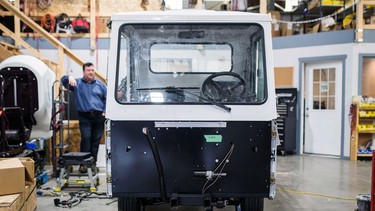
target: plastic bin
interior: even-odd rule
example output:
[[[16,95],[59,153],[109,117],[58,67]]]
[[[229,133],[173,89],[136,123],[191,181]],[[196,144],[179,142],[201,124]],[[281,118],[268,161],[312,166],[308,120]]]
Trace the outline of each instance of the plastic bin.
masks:
[[[370,211],[370,203],[371,199],[370,194],[360,194],[356,196],[357,201],[358,211]]]

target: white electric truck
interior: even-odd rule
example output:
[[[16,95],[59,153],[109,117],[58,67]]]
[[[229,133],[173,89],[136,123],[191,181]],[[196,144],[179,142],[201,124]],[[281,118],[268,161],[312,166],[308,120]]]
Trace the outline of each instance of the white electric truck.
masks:
[[[275,176],[277,131],[274,120],[277,118],[272,53],[271,22],[270,15],[239,12],[194,10],[178,10],[174,11],[132,12],[112,15],[111,21],[111,36],[108,66],[108,91],[106,115],[108,119],[106,126],[107,184],[107,195],[119,198],[118,210],[134,211],[143,210],[148,205],[167,203],[172,207],[185,206],[200,206],[207,210],[229,206],[234,206],[237,211],[263,210],[264,198],[272,199],[275,195]]]

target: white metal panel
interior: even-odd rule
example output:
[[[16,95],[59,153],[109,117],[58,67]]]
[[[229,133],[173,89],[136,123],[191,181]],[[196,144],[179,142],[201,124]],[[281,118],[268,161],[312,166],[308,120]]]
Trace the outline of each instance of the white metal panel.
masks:
[[[250,120],[255,121],[268,121],[276,118],[276,112],[271,102],[271,100],[262,105],[242,106],[235,105],[235,106],[227,105],[232,108],[231,112],[227,112],[213,105],[138,105],[123,105],[119,104],[112,98],[107,100],[107,107],[112,108],[106,112],[107,118],[114,120],[158,120],[193,121],[246,121]]]
[[[125,23],[150,23],[154,22],[161,23],[182,22],[186,23],[197,22],[217,22],[226,23],[230,22],[237,23],[258,23],[263,27],[265,34],[264,34],[266,58],[267,78],[267,98],[266,102],[260,105],[227,105],[233,109],[230,113],[212,105],[142,105],[138,104],[134,105],[120,105],[115,99],[114,93],[116,93],[114,86],[108,86],[107,106],[106,117],[112,120],[150,120],[199,121],[246,121],[250,120],[257,121],[268,121],[277,118],[274,79],[272,43],[271,30],[271,20],[270,15],[239,12],[190,10],[180,10],[178,11],[167,11],[133,12],[117,14],[113,15],[111,36],[113,38],[118,36],[120,26]],[[110,45],[108,70],[116,70],[116,61],[118,49],[118,40],[112,39]],[[116,71],[109,71],[108,78],[108,84],[115,84],[116,75]]]
[[[37,78],[38,86],[38,103],[39,107],[37,111],[35,111],[34,116],[36,120],[37,124],[32,127],[30,138],[50,138],[52,135],[52,130],[50,130],[50,124],[52,112],[52,87],[55,80],[55,73],[43,62],[35,57],[27,55],[16,55],[18,56],[13,56],[3,61],[0,65],[0,69],[8,67],[23,67],[33,72]]]

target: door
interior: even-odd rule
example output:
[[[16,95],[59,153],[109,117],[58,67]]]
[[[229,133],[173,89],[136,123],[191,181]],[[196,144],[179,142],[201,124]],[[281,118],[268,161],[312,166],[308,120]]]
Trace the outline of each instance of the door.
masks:
[[[304,153],[331,155],[339,156],[341,147],[341,127],[342,121],[341,117],[342,81],[342,66],[341,62],[333,61],[332,62],[312,63],[306,64],[305,72],[306,76],[305,116],[305,126],[304,130],[305,134],[304,145]]]

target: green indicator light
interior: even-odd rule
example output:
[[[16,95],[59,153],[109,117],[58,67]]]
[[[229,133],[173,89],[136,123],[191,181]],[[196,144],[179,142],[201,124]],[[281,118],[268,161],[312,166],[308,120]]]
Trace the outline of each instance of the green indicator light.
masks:
[[[216,143],[218,142],[222,142],[222,136],[220,135],[204,135],[204,136],[206,140],[206,142],[212,142]]]

